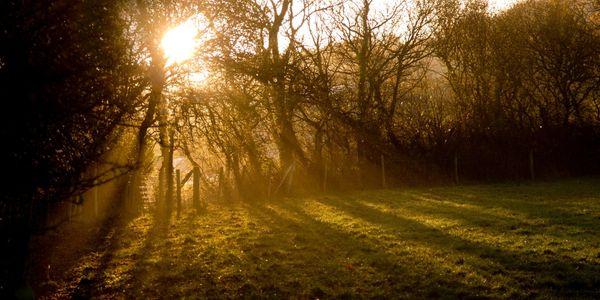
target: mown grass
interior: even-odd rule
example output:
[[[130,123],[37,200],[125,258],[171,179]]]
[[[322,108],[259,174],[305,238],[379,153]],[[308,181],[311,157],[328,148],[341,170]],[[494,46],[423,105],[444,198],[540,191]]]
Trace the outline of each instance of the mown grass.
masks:
[[[120,230],[113,231],[99,251],[83,257],[70,276],[50,297],[149,298],[385,298],[600,298],[600,179],[578,179],[551,183],[482,185],[401,190],[379,190],[251,203],[210,204],[206,212],[196,215],[189,212],[179,219],[161,220],[148,215],[137,218]]]

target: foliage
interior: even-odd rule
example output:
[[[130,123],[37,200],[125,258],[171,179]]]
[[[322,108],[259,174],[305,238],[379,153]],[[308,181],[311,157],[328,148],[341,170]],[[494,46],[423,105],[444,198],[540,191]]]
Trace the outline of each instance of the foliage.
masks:
[[[0,85],[5,103],[0,123],[0,137],[4,143],[0,155],[5,174],[2,184],[2,196],[0,204],[0,216],[1,248],[7,250],[8,257],[3,257],[0,277],[1,293],[9,292],[20,279],[21,264],[29,234],[43,224],[44,208],[48,202],[62,201],[73,195],[77,195],[93,185],[94,177],[85,175],[91,165],[97,163],[121,135],[119,124],[133,113],[143,80],[139,75],[137,66],[128,60],[130,42],[124,35],[125,22],[118,16],[122,8],[120,1],[3,1],[0,8]],[[117,175],[126,170],[128,166],[117,166]]]

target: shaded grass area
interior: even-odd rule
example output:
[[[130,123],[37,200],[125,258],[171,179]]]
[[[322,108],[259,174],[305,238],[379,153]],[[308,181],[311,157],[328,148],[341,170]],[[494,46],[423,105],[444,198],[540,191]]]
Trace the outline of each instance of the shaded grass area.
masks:
[[[518,298],[600,298],[600,179],[580,179],[552,183],[484,185],[403,190],[380,190],[252,203],[211,204],[203,214],[186,213],[181,219],[143,216],[132,221],[120,230],[112,232],[98,250],[83,257],[67,278],[47,297],[156,298]]]

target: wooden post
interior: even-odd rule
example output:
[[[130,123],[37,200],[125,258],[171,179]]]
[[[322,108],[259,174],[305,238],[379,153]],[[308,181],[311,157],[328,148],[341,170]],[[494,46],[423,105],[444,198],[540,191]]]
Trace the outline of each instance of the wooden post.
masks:
[[[130,176],[128,173],[126,177],[125,197],[125,208],[128,212],[130,208],[130,193],[131,195],[130,186]]]
[[[326,160],[324,163],[324,168],[323,185],[323,192],[326,192],[327,190],[328,172],[328,165]]]
[[[272,190],[272,177],[269,173],[268,180],[267,197],[269,199],[271,198]]]
[[[181,212],[181,176],[180,171],[178,168],[176,171],[176,189],[177,213],[177,217],[179,217]]]
[[[194,166],[193,171],[193,205],[197,212],[200,211],[200,171],[198,166]]]
[[[71,222],[72,220],[73,211],[72,213],[73,206],[73,199],[71,198],[69,198],[68,203],[68,210],[67,208],[68,214],[68,221]]]
[[[455,151],[454,156],[454,171],[455,183],[458,184],[459,184],[459,180],[458,163],[458,155],[457,151]]]
[[[534,150],[532,149],[530,149],[529,154],[529,163],[530,177],[533,182],[535,179],[534,159]]]
[[[385,159],[383,153],[381,156],[381,169],[382,183],[382,187],[385,188],[387,187],[386,181],[385,164]]]
[[[97,178],[98,174],[98,168],[96,165],[94,179],[95,177],[94,184],[94,195],[93,199],[94,207],[94,218],[97,218],[98,216],[98,192],[99,194],[98,187],[98,182]]]
[[[218,198],[222,200],[225,198],[225,177],[223,169],[223,167],[220,167],[219,170],[218,179],[219,185],[218,190]],[[270,186],[269,187],[269,194],[270,192]],[[270,180],[269,183],[270,184]]]
[[[289,177],[288,180],[286,188],[286,194],[289,194],[291,191],[293,183],[293,179],[295,171],[295,161],[293,161],[291,166],[290,167]]]
[[[175,131],[171,128],[169,131],[169,143],[167,159],[167,163],[165,172],[166,178],[166,198],[165,196],[167,210],[169,213],[172,211],[173,205],[174,182],[174,164],[173,166],[174,158],[174,133]]]

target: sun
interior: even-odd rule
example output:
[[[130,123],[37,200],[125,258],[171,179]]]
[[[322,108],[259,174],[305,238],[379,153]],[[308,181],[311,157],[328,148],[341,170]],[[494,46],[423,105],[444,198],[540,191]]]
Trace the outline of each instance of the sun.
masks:
[[[197,34],[198,36],[198,29],[192,22],[188,21],[181,24],[171,29],[165,33],[161,41],[161,47],[163,51],[167,66],[181,63],[191,57],[197,49],[198,45]]]

